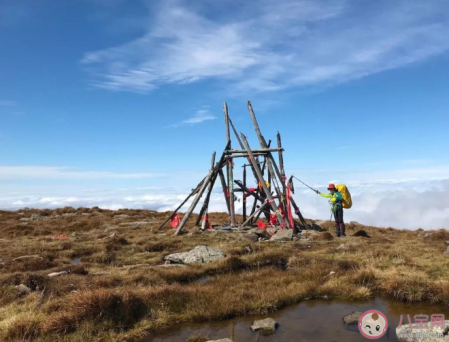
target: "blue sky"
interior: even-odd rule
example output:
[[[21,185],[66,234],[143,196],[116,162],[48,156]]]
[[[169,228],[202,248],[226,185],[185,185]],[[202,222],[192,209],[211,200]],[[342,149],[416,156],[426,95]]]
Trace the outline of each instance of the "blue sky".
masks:
[[[207,173],[212,151],[222,152],[225,142],[222,107],[227,100],[231,117],[238,129],[248,135],[252,145],[257,146],[245,102],[251,99],[265,137],[274,139],[277,131],[282,133],[287,171],[322,189],[330,181],[345,182],[351,186],[361,205],[348,212],[348,217],[374,224],[437,228],[449,220],[449,203],[444,194],[449,188],[449,154],[447,139],[449,100],[449,4],[443,0],[417,1],[282,0],[275,3],[267,0],[243,2],[234,0],[164,1],[87,0],[67,1],[45,0],[0,1],[0,208],[94,205],[116,208],[125,206],[170,209]],[[307,217],[327,217],[327,205],[308,192],[295,194]],[[400,213],[405,204],[416,213],[416,217]],[[398,206],[381,207],[399,194]],[[215,209],[220,210],[224,207],[217,192]]]

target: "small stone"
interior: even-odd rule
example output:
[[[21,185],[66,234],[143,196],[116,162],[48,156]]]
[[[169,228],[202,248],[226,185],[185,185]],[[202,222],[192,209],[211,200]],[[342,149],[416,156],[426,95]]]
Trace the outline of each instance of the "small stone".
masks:
[[[38,214],[34,214],[32,215],[31,216],[31,220],[42,220],[46,218],[47,217]]]
[[[443,254],[449,254],[449,245],[446,250]]]
[[[224,338],[226,339],[214,340],[210,340],[206,342],[234,342],[228,338]]]
[[[344,320],[345,325],[357,325],[360,318],[363,313],[362,312],[354,311],[352,313],[347,315],[343,317],[343,322]]]
[[[336,273],[333,271],[332,270],[329,274],[329,276],[331,276]]]
[[[76,237],[76,232],[74,232],[70,235],[73,237]]]
[[[349,249],[347,245],[343,244],[340,245],[340,246],[335,249],[340,250],[347,250]]]
[[[24,296],[30,293],[31,293],[31,289],[25,285],[24,284],[20,284],[20,285],[15,286],[15,288],[18,292],[20,296]]]
[[[30,218],[20,218],[19,221],[24,222],[26,222],[30,220]]]
[[[330,298],[326,295],[325,295],[321,297],[322,299],[327,300]]]
[[[59,272],[55,272],[48,274],[48,277],[52,278],[55,277],[61,276],[67,274],[67,272],[66,271],[63,271]]]
[[[272,333],[275,331],[276,327],[277,324],[275,320],[271,318],[266,318],[266,319],[254,321],[252,327],[251,325],[251,330],[256,331],[262,330],[266,332],[270,332]]]
[[[80,215],[84,216],[88,216],[91,214],[87,213],[83,213]]]

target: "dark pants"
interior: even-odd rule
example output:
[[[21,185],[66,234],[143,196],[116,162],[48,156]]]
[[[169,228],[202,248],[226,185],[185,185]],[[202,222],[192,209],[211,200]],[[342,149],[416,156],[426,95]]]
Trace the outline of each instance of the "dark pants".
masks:
[[[345,234],[345,227],[343,217],[343,210],[342,206],[338,206],[334,211],[335,224],[336,228],[336,233],[337,237],[343,236],[347,236]]]

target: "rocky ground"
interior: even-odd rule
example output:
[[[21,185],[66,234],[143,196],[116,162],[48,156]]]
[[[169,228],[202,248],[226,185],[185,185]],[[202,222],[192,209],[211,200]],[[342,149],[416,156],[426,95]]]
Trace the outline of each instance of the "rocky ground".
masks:
[[[427,301],[449,305],[449,232],[445,230],[427,232],[368,227],[357,223],[347,224],[347,238],[335,238],[332,222],[307,221],[317,229],[294,235],[289,231],[256,228],[248,231],[210,231],[200,234],[187,225],[187,234],[173,237],[173,229],[168,225],[162,232],[156,229],[169,213],[138,210],[107,211],[96,208],[65,208],[56,210],[23,210],[16,212],[0,212],[0,340],[5,341],[138,341],[144,336],[180,323],[225,319],[241,315],[266,314],[291,304],[314,298],[358,300],[381,295],[412,302]],[[227,214],[211,213],[211,224],[228,224]]]

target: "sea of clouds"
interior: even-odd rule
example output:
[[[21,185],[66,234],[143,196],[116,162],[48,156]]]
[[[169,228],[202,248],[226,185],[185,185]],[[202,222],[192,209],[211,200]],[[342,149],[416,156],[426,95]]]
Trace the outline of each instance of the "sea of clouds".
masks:
[[[387,227],[414,229],[420,228],[427,229],[449,228],[449,179],[431,181],[381,182],[374,184],[355,184],[348,183],[353,199],[353,207],[345,212],[345,221],[355,221],[368,225]],[[132,187],[116,189],[104,188],[79,189],[80,188],[54,188],[42,190],[38,190],[2,191],[0,198],[0,208],[10,210],[17,210],[25,207],[34,208],[54,208],[67,206],[78,207],[87,207],[98,206],[102,208],[115,210],[123,208],[144,209],[150,209],[160,211],[170,211],[176,208],[185,198],[189,193],[190,189],[154,187]],[[304,186],[301,186],[296,182],[294,198],[304,216],[308,218],[328,220],[331,216],[328,201]],[[223,194],[220,187],[216,186],[211,196],[209,211],[213,212],[226,210]],[[236,209],[238,213],[242,212],[243,203],[241,194],[237,194]],[[186,210],[191,202],[189,201],[181,210]],[[327,191],[322,186],[319,191]]]

